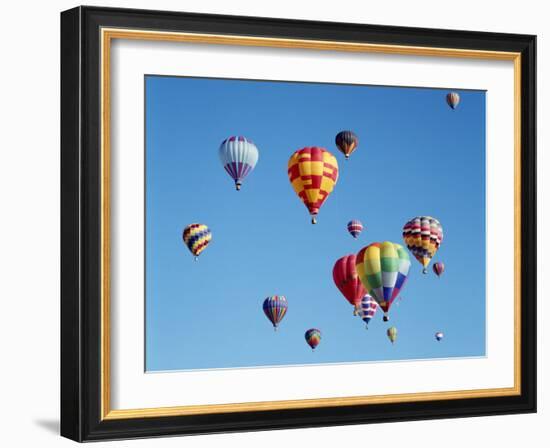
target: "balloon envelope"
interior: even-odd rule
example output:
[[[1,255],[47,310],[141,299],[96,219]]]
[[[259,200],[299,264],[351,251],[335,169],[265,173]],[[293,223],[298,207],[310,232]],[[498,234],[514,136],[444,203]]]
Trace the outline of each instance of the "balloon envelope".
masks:
[[[356,256],[352,254],[340,258],[336,262],[333,268],[333,281],[342,294],[351,305],[355,308],[356,312],[353,313],[357,315],[363,296],[367,293],[358,275],[356,268]]]
[[[185,227],[182,237],[184,242],[193,255],[197,258],[200,254],[208,245],[212,239],[212,234],[209,228],[205,224],[193,223]]]
[[[396,341],[398,332],[396,327],[390,327],[387,331],[387,335],[392,344]]]
[[[445,267],[444,263],[440,262],[436,262],[435,264],[434,262],[433,269],[434,273],[439,277],[441,276],[445,269]]]
[[[288,307],[287,299],[283,296],[269,296],[264,300],[263,305],[263,310],[266,316],[270,320],[275,330],[277,328],[283,318],[286,314]]]
[[[315,328],[313,328],[308,330],[305,333],[305,339],[307,343],[312,349],[313,350],[317,347],[320,342],[321,338],[321,331]]]
[[[349,233],[356,239],[363,230],[363,224],[358,220],[352,220],[348,222],[347,227]]]
[[[443,332],[436,332],[435,335],[435,337],[437,341],[441,341],[442,340],[444,336]]]
[[[363,298],[361,302],[361,311],[360,316],[367,326],[368,324],[375,314],[378,308],[377,302],[369,295],[367,293]]]
[[[239,190],[244,179],[254,168],[259,158],[258,150],[255,144],[250,140],[242,136],[231,136],[224,140],[219,147],[219,154],[220,160],[224,168],[235,182],[236,189]]]
[[[458,93],[454,92],[451,92],[446,95],[446,100],[448,105],[454,110],[458,105],[460,101],[460,97]]]
[[[349,130],[345,130],[338,133],[335,138],[335,142],[340,152],[344,153],[346,160],[355,151],[358,145],[359,141],[357,135],[353,132]]]
[[[295,192],[307,208],[312,218],[312,224],[316,223],[316,216],[324,202],[332,191],[338,180],[338,164],[335,157],[324,148],[316,147],[305,147],[295,152],[290,158],[288,162],[288,173],[289,179]]]
[[[387,241],[382,243],[373,243],[360,250],[356,257],[356,268],[359,277],[368,294],[372,296],[384,312],[384,320],[388,320],[387,314],[393,302],[398,296],[405,284],[408,277],[410,266],[410,259],[408,253],[401,245]]]
[[[427,273],[427,268],[432,258],[439,248],[443,240],[443,230],[439,221],[431,216],[417,216],[407,222],[403,228],[403,238],[407,247],[423,267],[423,273]]]

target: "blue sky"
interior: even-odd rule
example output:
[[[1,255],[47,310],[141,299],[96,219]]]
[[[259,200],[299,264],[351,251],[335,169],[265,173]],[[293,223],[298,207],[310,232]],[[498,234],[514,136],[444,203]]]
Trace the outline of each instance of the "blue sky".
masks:
[[[146,90],[146,371],[199,369],[474,356],[485,356],[485,91],[460,91],[461,103],[453,112],[444,101],[447,90],[433,89],[146,76]],[[439,218],[446,236],[433,261],[443,260],[447,268],[440,280],[431,272],[423,276],[420,264],[411,256],[412,264],[401,302],[392,304],[389,323],[383,322],[380,310],[367,329],[332,282],[332,266],[339,257],[356,252],[371,242],[387,240],[402,244],[401,230],[406,221],[420,214]],[[338,183],[320,211],[317,225],[312,225],[307,210],[293,191],[287,177],[287,160],[294,151],[305,146],[323,146],[337,156],[340,172]],[[259,162],[238,193],[218,159],[218,146],[229,135],[245,135],[259,147]],[[214,239],[196,263],[181,239],[182,229],[192,221],[209,225]],[[261,308],[268,295],[286,295],[290,308],[276,333]],[[360,145],[347,163],[334,145],[335,134],[346,128],[359,135]],[[314,354],[304,341],[304,332],[313,326],[322,330],[322,340]],[[356,241],[349,235],[345,226],[350,219],[360,219],[366,228]],[[385,333],[390,324],[398,327],[398,341],[392,346]],[[445,339],[439,343],[434,338],[435,331],[444,331]]]

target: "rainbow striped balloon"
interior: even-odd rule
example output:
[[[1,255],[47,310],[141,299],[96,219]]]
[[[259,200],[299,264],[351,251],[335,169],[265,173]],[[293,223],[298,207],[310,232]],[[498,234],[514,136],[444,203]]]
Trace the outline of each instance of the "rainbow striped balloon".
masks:
[[[305,332],[305,339],[307,343],[314,351],[317,346],[318,346],[321,340],[321,334],[320,330],[315,328],[311,328]]]
[[[347,226],[348,232],[354,237],[352,238],[357,238],[364,228],[363,224],[358,220],[352,220],[348,222]]]
[[[263,310],[266,316],[272,323],[275,331],[277,330],[279,324],[283,318],[286,314],[288,307],[287,299],[283,296],[269,296],[264,300],[263,305]]]
[[[195,254],[195,260],[198,260],[198,257],[203,250],[208,246],[212,239],[212,234],[209,228],[205,224],[193,223],[185,227],[183,234],[183,240],[186,245],[189,249],[194,256]]]
[[[368,294],[372,296],[384,312],[384,321],[389,321],[388,312],[393,302],[397,297],[406,283],[411,263],[408,253],[401,245],[386,241],[382,243],[373,243],[360,250],[356,257],[356,267],[357,273]]]

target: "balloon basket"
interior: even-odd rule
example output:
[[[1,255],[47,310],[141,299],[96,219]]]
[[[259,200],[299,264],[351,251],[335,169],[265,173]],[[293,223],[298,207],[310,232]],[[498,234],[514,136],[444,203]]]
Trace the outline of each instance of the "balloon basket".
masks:
[[[241,184],[237,183],[236,184],[236,189],[238,192],[241,188]]]
[[[383,316],[383,321],[386,322],[390,321],[389,320],[389,317],[386,315]]]
[[[316,224],[317,222],[316,217],[314,216],[312,216],[311,222],[312,224]]]
[[[196,263],[199,259],[199,257],[197,256],[196,257],[195,255],[194,260]]]
[[[427,274],[428,272],[428,271],[425,267],[422,271],[423,274]]]

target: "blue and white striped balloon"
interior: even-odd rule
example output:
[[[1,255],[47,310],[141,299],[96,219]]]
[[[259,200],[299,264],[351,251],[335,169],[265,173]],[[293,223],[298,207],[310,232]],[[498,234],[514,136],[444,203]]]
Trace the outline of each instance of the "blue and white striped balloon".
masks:
[[[236,189],[239,190],[244,179],[254,168],[258,160],[259,156],[258,150],[255,144],[250,140],[242,136],[231,136],[224,140],[219,147],[219,156],[222,164],[227,173],[232,177],[235,182]]]

